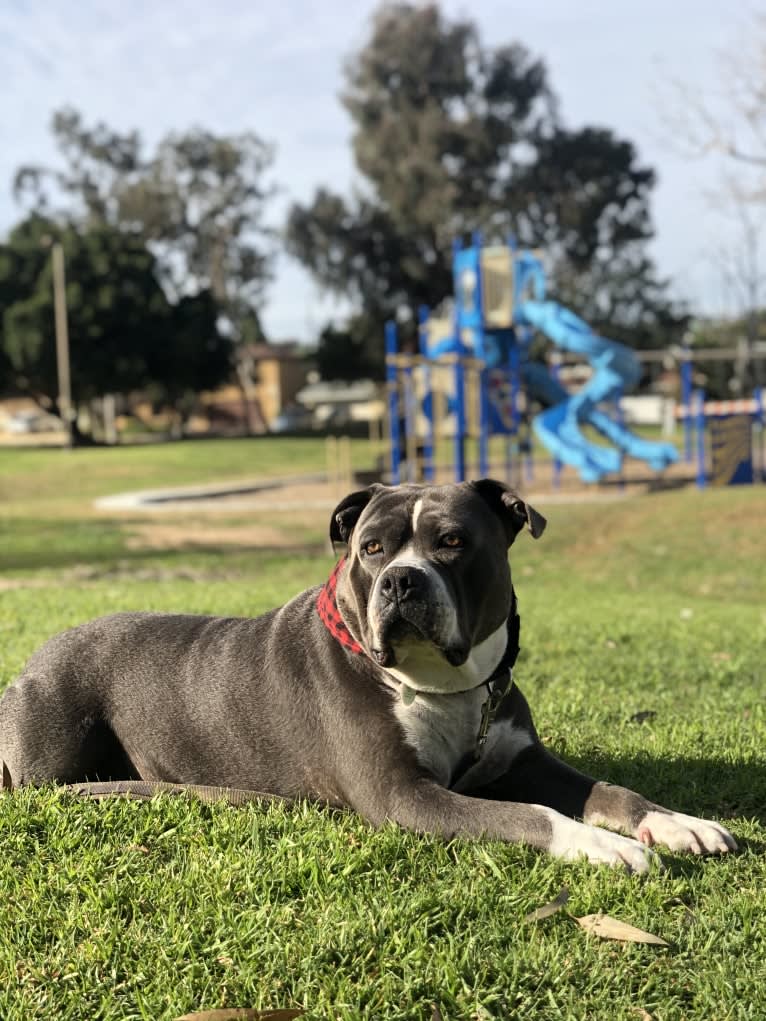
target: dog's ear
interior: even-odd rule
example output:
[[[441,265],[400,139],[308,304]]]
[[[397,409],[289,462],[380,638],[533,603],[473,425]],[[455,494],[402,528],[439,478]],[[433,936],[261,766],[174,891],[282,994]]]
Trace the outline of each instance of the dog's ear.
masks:
[[[546,526],[546,519],[507,485],[499,481],[491,479],[482,479],[469,484],[488,503],[491,508],[501,519],[506,531],[509,547],[521,530],[525,525],[535,540],[541,536]]]
[[[330,523],[330,539],[334,549],[336,544],[348,544],[352,531],[362,512],[372,498],[378,486],[374,485],[364,490],[354,492],[345,497],[335,509],[332,515]]]

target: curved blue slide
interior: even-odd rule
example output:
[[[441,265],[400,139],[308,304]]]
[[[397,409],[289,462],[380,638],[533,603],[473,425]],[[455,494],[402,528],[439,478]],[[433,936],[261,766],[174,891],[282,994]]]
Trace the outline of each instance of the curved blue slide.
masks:
[[[557,459],[576,468],[585,481],[596,481],[606,474],[620,471],[623,454],[646,461],[653,470],[659,471],[678,460],[678,451],[670,444],[647,441],[630,431],[599,408],[600,404],[618,399],[620,395],[636,385],[640,377],[640,366],[633,353],[625,346],[595,334],[586,323],[569,310],[552,301],[526,301],[520,311],[521,322],[542,332],[558,347],[586,357],[593,369],[592,377],[576,394],[570,396],[542,365],[528,361],[523,367],[524,379],[532,394],[551,406],[534,418],[533,427],[537,436]],[[614,445],[609,447],[592,443],[582,434],[580,425],[588,423]]]

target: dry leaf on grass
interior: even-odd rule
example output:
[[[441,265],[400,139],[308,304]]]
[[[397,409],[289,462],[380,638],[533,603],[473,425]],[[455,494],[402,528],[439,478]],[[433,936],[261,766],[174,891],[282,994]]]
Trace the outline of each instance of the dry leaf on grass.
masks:
[[[531,912],[525,916],[525,922],[539,921],[549,917],[555,914],[562,909],[569,899],[569,893],[565,886],[554,899]]]
[[[629,942],[667,946],[669,945],[666,941],[655,935],[644,931],[606,915],[598,913],[575,918],[578,924],[587,931],[602,938]]]
[[[302,1016],[304,1011],[293,1009],[259,1010],[248,1008],[224,1008],[188,1013],[175,1019],[175,1021],[291,1021]]]

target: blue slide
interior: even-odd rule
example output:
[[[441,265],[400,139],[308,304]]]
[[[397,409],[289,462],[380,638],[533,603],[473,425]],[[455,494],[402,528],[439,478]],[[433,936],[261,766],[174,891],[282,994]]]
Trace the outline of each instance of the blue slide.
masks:
[[[597,481],[605,474],[620,471],[623,454],[646,461],[653,470],[659,471],[678,460],[678,453],[673,445],[644,440],[626,428],[598,406],[613,401],[637,384],[640,377],[640,366],[632,352],[625,346],[595,334],[586,323],[570,311],[553,301],[526,301],[519,312],[523,323],[540,331],[558,347],[586,357],[593,369],[593,375],[575,395],[569,395],[542,364],[527,362],[523,367],[524,379],[532,395],[551,406],[534,418],[533,427],[541,442],[562,462],[576,468],[585,481]],[[580,425],[588,423],[612,443],[612,447],[592,443],[581,433]]]

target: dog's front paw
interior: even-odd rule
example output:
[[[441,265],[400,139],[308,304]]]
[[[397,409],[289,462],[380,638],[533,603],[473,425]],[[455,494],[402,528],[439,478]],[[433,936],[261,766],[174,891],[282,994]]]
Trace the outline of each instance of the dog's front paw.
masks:
[[[646,873],[650,868],[653,860],[659,861],[658,856],[650,850],[648,845],[632,838],[623,836],[601,828],[560,817],[554,821],[550,852],[554,855],[567,860],[573,860],[585,856],[588,861],[626,867],[631,873]]]
[[[723,854],[737,849],[737,844],[732,835],[718,823],[673,812],[665,812],[653,810],[647,813],[636,828],[636,836],[640,842],[648,846],[660,843],[674,851],[687,852],[698,854]]]

